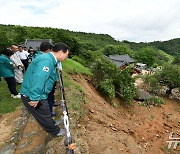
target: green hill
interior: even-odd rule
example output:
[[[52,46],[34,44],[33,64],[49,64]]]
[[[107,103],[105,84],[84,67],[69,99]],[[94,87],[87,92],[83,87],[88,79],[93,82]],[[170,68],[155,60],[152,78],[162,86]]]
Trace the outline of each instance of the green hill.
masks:
[[[0,24],[0,46],[7,46],[13,43],[18,44],[24,43],[25,39],[51,39],[54,41],[52,42],[57,42],[62,41],[66,43],[71,47],[78,45],[77,42],[91,49],[96,50],[101,48],[108,44],[115,44],[119,43],[119,42],[115,40],[115,39],[108,35],[100,34],[89,33],[79,32],[75,32],[67,30],[54,28],[44,27],[31,27],[12,25],[4,25]]]
[[[55,28],[45,27],[30,27],[14,25],[6,25],[0,24],[0,50],[1,48],[9,46],[14,43],[17,44],[22,44],[24,43],[26,39],[52,39],[54,43],[56,42],[60,42],[60,41],[65,43],[70,47],[71,51],[71,55],[78,55],[80,51],[84,50],[97,51],[101,51],[105,46],[110,45],[124,45],[131,49],[132,50],[137,51],[145,47],[152,47],[155,49],[162,50],[169,54],[174,56],[180,54],[180,38],[170,40],[166,41],[162,41],[148,42],[150,43],[144,42],[137,43],[133,42],[130,42],[125,40],[121,42],[116,40],[112,37],[106,34],[84,33],[86,32],[76,32],[68,30]]]
[[[177,39],[174,39],[166,41],[160,42],[162,41],[157,41],[149,43],[150,46],[153,46],[161,50],[162,50],[171,55],[179,55],[180,53],[180,38],[175,38]]]

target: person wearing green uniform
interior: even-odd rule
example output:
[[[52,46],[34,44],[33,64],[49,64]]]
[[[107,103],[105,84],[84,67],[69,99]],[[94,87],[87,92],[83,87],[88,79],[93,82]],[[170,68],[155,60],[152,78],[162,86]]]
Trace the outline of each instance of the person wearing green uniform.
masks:
[[[41,50],[37,51],[36,52],[33,58],[39,57],[38,56],[52,51],[53,46],[54,45],[49,42],[42,42],[40,45],[40,49]],[[57,113],[53,111],[53,107],[55,103],[55,98],[54,94],[55,92],[56,82],[55,82],[51,92],[48,94],[48,101],[51,113],[51,114],[53,117],[57,115]]]
[[[8,84],[8,88],[11,94],[11,97],[14,98],[19,98],[21,97],[18,93],[16,89],[16,83],[15,79],[14,70],[13,64],[9,57],[14,54],[11,50],[7,49],[4,49],[1,55],[0,56],[0,77],[3,77],[7,83]]]
[[[54,136],[57,136],[64,135],[65,132],[64,129],[60,129],[56,124],[55,120],[52,118],[47,98],[48,98],[48,95],[52,89],[55,81],[57,80],[57,74],[56,69],[58,61],[59,61],[63,62],[67,57],[69,53],[69,48],[66,44],[62,43],[55,43],[53,47],[53,51],[39,56],[32,61],[27,70],[20,90],[21,98],[23,103],[27,108],[28,110],[40,124],[47,132]]]

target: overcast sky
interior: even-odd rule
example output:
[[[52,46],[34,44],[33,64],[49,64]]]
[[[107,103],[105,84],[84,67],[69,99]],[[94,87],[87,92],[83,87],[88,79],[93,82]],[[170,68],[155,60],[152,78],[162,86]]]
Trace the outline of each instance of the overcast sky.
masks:
[[[180,0],[0,0],[0,24],[8,24],[28,26],[49,27],[67,29],[71,31],[90,32],[100,34],[108,34],[117,40],[125,40],[137,42],[148,42],[161,40],[162,41],[171,39],[176,38],[180,38]]]

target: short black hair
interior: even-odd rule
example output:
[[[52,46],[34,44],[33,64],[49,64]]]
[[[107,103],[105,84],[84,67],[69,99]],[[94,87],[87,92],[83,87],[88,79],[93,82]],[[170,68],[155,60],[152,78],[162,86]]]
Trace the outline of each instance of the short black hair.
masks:
[[[23,48],[23,46],[21,45],[19,45],[18,48]]]
[[[53,47],[53,51],[56,52],[60,51],[61,49],[65,54],[68,50],[69,52],[69,48],[65,43],[59,42],[60,43],[55,43]]]
[[[2,54],[8,56],[9,57],[14,54],[10,49],[5,48],[4,50],[3,48]]]
[[[40,46],[40,51],[44,52],[45,51],[49,49],[51,50],[53,48],[53,44],[52,44],[49,42],[42,42]]]

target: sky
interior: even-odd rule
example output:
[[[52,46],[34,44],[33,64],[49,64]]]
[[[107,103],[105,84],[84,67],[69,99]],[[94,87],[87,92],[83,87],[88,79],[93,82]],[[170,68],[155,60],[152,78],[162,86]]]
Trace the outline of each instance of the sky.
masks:
[[[136,42],[142,42],[163,41],[172,39],[176,38],[180,38],[180,0],[0,0],[0,24],[6,24],[26,26],[30,26],[47,27],[67,29],[71,31],[80,32],[84,32],[100,34],[107,34],[111,36],[115,39],[120,41],[125,40]]]

